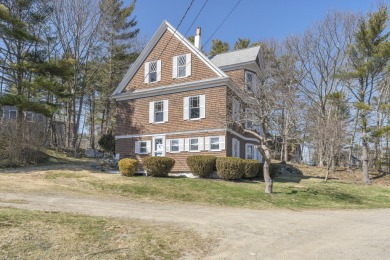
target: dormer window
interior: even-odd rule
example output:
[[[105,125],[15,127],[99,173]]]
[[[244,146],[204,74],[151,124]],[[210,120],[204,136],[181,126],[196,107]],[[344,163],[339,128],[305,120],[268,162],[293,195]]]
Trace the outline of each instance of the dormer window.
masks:
[[[187,77],[191,75],[191,54],[189,53],[190,54],[185,54],[173,57],[173,63],[172,74],[173,78],[180,78]]]
[[[161,81],[161,60],[155,60],[157,61],[146,62],[145,65],[145,75],[144,82],[147,83],[151,83]]]

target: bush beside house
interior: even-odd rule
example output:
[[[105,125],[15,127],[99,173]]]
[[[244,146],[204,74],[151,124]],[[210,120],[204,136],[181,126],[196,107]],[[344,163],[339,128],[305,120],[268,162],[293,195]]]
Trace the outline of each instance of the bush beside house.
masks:
[[[258,176],[258,172],[259,172],[260,165],[259,161],[251,159],[245,159],[247,160],[243,160],[244,166],[243,170],[244,170],[243,178],[253,178]]]
[[[147,157],[142,160],[143,165],[146,171],[148,176],[161,177],[167,177],[169,172],[171,171],[175,164],[175,160],[171,158],[165,157],[161,157],[155,156],[157,157],[152,156],[154,157]]]
[[[209,155],[197,155],[193,156],[189,156],[186,161],[188,166],[189,166],[190,170],[193,174],[202,178],[206,178],[210,177],[216,166],[216,161],[217,157]]]
[[[123,159],[121,159],[118,163],[119,169],[122,175],[125,176],[134,176],[137,172],[138,165],[138,161],[133,159],[125,158]]]
[[[226,180],[232,180],[241,179],[244,173],[243,169],[244,165],[244,160],[240,158],[224,157],[219,157],[221,158],[217,158],[216,163],[217,173],[220,178]]]

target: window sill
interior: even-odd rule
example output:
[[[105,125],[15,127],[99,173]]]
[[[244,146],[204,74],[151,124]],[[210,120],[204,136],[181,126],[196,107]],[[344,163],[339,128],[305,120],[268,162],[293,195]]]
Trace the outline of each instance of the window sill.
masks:
[[[180,151],[171,151],[166,153],[170,153],[175,154],[180,153]]]
[[[161,122],[154,122],[150,124],[162,124],[167,122],[169,121],[163,121]]]
[[[188,151],[193,153],[197,152],[200,152],[200,150],[194,150],[192,151]]]

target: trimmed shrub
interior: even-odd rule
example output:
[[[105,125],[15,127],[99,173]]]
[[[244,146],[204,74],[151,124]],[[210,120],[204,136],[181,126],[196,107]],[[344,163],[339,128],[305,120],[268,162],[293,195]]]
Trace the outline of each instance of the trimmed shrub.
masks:
[[[259,169],[260,165],[259,161],[251,159],[245,159],[244,161],[243,159],[244,167],[244,173],[243,177],[246,178],[253,178],[257,176],[258,174]]]
[[[243,159],[239,158],[227,157],[219,157],[221,158],[217,158],[216,163],[217,173],[220,178],[226,180],[230,180],[241,179],[244,173],[243,166],[244,166]]]
[[[136,174],[138,166],[138,161],[134,159],[124,158],[125,159],[121,159],[118,163],[119,169],[122,175],[125,176],[133,176]]]
[[[187,157],[187,164],[193,174],[202,178],[205,178],[210,177],[216,165],[216,159],[218,159],[214,156],[208,155],[194,155],[196,156],[191,156]]]
[[[175,160],[171,158],[165,157],[153,156],[155,157],[147,157],[142,160],[143,164],[148,176],[161,177],[167,177],[169,172],[170,172],[175,164]]]

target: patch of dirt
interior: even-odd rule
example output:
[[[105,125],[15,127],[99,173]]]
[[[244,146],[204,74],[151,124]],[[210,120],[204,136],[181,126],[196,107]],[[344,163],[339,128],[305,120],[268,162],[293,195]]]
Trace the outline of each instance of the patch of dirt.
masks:
[[[205,237],[212,237],[217,238],[209,242],[216,244],[206,259],[373,259],[386,259],[390,254],[390,233],[384,231],[390,228],[390,209],[337,211],[300,211],[278,210],[256,210],[232,208],[196,206],[177,203],[166,203],[131,201],[118,199],[114,201],[109,199],[85,198],[79,196],[61,195],[50,196],[44,195],[0,192],[0,200],[9,202],[15,200],[26,200],[28,204],[11,204],[13,207],[31,210],[70,212],[96,216],[137,219],[145,221],[169,223],[179,227],[190,228]],[[10,206],[11,203],[0,203],[0,206]]]

